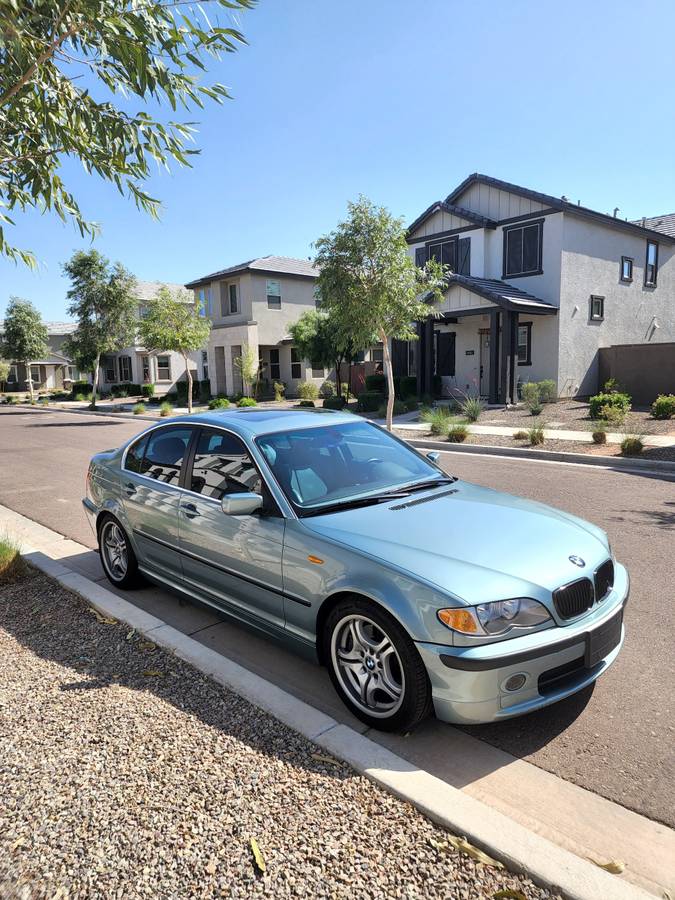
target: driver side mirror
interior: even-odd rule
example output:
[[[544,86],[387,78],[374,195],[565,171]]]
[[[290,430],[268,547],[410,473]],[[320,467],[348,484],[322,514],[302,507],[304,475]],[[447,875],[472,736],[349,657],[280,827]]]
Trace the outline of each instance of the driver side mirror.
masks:
[[[436,451],[432,451],[427,453],[426,452],[426,456],[430,461],[436,463],[440,456],[440,453]]]
[[[241,492],[239,493],[226,494],[221,501],[221,507],[224,514],[234,516],[240,516],[251,515],[263,506],[263,498],[260,494],[253,492]]]

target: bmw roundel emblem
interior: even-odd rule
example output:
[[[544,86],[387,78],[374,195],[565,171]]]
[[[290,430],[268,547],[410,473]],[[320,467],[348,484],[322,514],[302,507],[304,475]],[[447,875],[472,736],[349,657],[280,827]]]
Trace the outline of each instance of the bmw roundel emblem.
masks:
[[[572,563],[578,567],[583,568],[585,565],[585,560],[578,556],[574,555],[570,555],[568,558]]]

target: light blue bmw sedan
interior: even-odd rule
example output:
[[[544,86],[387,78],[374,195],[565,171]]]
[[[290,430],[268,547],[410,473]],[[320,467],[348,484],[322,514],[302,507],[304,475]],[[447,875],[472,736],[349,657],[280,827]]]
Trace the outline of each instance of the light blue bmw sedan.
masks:
[[[84,504],[97,537],[103,569],[114,586],[131,589],[142,576],[286,642],[327,667],[336,690],[349,709],[369,726],[385,730],[410,730],[433,710],[441,720],[458,723],[486,723],[530,712],[573,694],[598,678],[617,657],[624,639],[623,613],[630,589],[627,570],[614,559],[606,534],[599,528],[567,513],[452,478],[425,456],[377,426],[352,415],[327,411],[250,409],[180,417],[153,426],[118,449],[97,454],[90,463]]]

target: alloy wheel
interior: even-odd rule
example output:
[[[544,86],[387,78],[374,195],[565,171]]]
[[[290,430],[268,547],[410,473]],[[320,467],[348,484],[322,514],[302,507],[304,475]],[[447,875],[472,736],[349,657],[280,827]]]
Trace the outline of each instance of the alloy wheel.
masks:
[[[106,568],[113,581],[121,581],[126,576],[128,569],[128,554],[126,540],[121,528],[116,522],[111,521],[104,524],[101,539],[101,547]]]

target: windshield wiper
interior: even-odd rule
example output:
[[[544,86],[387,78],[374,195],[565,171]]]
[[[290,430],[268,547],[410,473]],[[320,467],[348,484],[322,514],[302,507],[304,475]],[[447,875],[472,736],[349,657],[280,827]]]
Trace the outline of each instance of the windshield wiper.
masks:
[[[447,476],[436,479],[431,479],[414,483],[412,485],[408,485],[403,489],[407,492],[429,489],[442,485],[454,483],[459,479],[455,476]]]
[[[343,510],[355,508],[362,506],[373,505],[397,499],[409,497],[410,492],[407,487],[405,490],[396,490],[375,494],[355,498],[324,505],[313,509],[306,509],[301,512],[302,517],[316,516]]]

